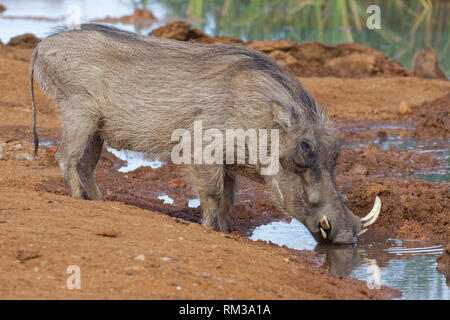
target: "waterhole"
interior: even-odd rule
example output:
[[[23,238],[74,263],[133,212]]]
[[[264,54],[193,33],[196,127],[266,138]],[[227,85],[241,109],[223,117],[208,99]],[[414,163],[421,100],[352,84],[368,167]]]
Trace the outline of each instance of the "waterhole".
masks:
[[[289,222],[283,221],[273,222],[256,228],[250,237],[253,240],[260,240],[269,241],[278,245],[300,250],[315,250],[326,255],[325,261],[322,267],[337,275],[346,275],[367,282],[367,287],[375,291],[380,284],[402,291],[402,296],[398,299],[439,299],[446,300],[450,299],[450,289],[446,284],[445,276],[436,271],[436,259],[444,250],[443,243],[428,241],[406,240],[384,238],[381,234],[368,241],[360,240],[354,245],[327,246],[318,244],[303,224],[293,219]]]

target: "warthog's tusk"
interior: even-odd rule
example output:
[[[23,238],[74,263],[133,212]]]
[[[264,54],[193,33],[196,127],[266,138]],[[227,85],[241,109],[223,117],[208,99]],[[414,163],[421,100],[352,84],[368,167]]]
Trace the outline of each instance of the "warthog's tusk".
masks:
[[[324,239],[327,239],[327,235],[325,231],[321,228],[320,229],[321,234]]]
[[[331,227],[326,216],[325,215],[321,217],[320,222],[321,227],[326,231],[330,230],[331,228]]]
[[[363,229],[356,235],[359,236],[365,233],[368,229],[366,228],[367,229]]]
[[[379,197],[377,196],[376,196],[374,205],[372,209],[366,217],[361,218],[362,225],[364,228],[374,223],[377,219],[379,215],[381,208],[381,201]]]

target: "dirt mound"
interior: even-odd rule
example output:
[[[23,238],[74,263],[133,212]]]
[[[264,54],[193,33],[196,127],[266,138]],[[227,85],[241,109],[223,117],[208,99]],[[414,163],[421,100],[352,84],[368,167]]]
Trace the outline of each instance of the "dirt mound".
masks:
[[[175,40],[184,41],[189,41],[197,43],[208,44],[239,44],[244,42],[237,38],[221,36],[216,37],[212,37],[204,33],[197,29],[192,28],[192,24],[181,20],[176,20],[171,22],[166,25],[156,29],[151,32],[150,35],[155,36],[162,37]]]
[[[118,17],[120,18],[106,17],[107,18],[93,20],[93,22],[100,23],[116,23],[131,24],[135,25],[139,29],[146,28],[150,26],[157,20],[155,16],[147,9],[143,9],[135,8],[133,15]]]
[[[450,183],[435,184],[427,181],[399,179],[393,178],[357,178],[350,176],[338,175],[336,179],[341,191],[348,199],[347,204],[350,209],[361,217],[366,215],[372,208],[375,195],[379,195],[382,201],[382,213],[373,227],[390,232],[400,238],[407,239],[433,239],[450,240],[450,217],[447,210],[450,205]]]
[[[181,20],[175,20],[162,27],[156,29],[151,32],[150,35],[160,37],[176,40],[183,41],[189,41],[194,39],[203,38],[209,38],[209,36],[199,30],[192,28],[192,24]]]
[[[434,101],[430,102],[415,110],[412,118],[419,122],[414,133],[414,137],[417,139],[422,139],[437,136],[444,138],[450,136],[450,94],[448,94]]]
[[[11,38],[7,45],[10,46],[15,47],[28,49],[29,48],[34,48],[40,40],[40,39],[35,36],[35,35],[28,33],[21,35]]]
[[[348,77],[357,78],[375,76],[406,76],[411,74],[401,66],[398,62],[388,59],[386,55],[374,49],[362,45],[354,44],[341,44],[334,46],[327,45],[317,42],[306,42],[302,44],[297,44],[289,40],[269,41],[256,41],[245,43],[236,38],[230,37],[212,37],[192,27],[190,23],[180,20],[176,20],[166,25],[151,32],[151,35],[158,36],[183,41],[189,41],[208,44],[221,43],[241,43],[247,45],[252,48],[263,52],[269,55],[282,65],[287,67],[294,72],[297,76],[306,77]]]
[[[414,73],[415,76],[423,78],[438,79],[446,79],[445,75],[439,67],[438,57],[435,50],[431,48],[427,48],[427,49],[419,52],[415,58]]]
[[[267,46],[260,43],[250,43],[249,46],[267,53],[273,57],[276,61],[292,70],[296,75],[306,77],[325,77],[329,76],[338,77],[347,77],[356,78],[374,76],[407,76],[408,72],[398,62],[388,59],[386,55],[374,49],[358,44],[341,44],[333,46],[317,42],[307,42],[300,44],[289,44],[284,40],[271,43]]]

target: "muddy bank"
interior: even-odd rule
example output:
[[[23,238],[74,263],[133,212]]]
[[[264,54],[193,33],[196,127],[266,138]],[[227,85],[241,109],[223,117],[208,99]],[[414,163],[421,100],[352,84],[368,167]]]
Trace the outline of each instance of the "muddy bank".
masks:
[[[403,239],[432,239],[449,241],[450,229],[450,218],[447,209],[450,205],[450,183],[433,183],[414,179],[414,175],[425,167],[443,164],[432,157],[402,150],[391,150],[385,151],[368,149],[344,150],[338,161],[335,174],[338,188],[348,199],[347,206],[356,214],[362,217],[370,211],[376,194],[381,197],[383,205],[382,215],[371,230],[387,232],[393,236]],[[124,173],[117,171],[122,164],[112,154],[105,152],[96,172],[96,179],[107,200],[120,202],[153,211],[161,212],[170,216],[198,223],[201,219],[200,207],[188,208],[189,200],[199,198],[189,181],[189,177],[177,166],[170,164],[157,169],[146,167],[140,168],[132,172]],[[285,220],[290,218],[279,211],[265,191],[264,186],[242,178],[239,182],[236,203],[230,215],[234,232],[246,237],[257,226],[281,219]],[[62,176],[46,180],[35,185],[35,189],[61,195],[70,195]],[[158,198],[163,195],[173,199],[173,204],[165,203],[163,199]],[[52,158],[48,156],[50,166],[57,167]],[[22,152],[14,157],[23,159]],[[10,148],[14,149],[15,141]],[[44,165],[41,159],[40,166]]]
[[[426,104],[422,107],[416,109],[411,118],[418,122],[414,134],[414,138],[419,139],[424,139],[438,136],[444,139],[448,138],[450,135],[450,93],[440,98]]]
[[[34,189],[37,183],[59,175],[58,167],[44,167],[33,164],[27,167],[20,159],[1,160],[0,173],[0,194],[2,198],[0,214],[0,257],[0,282],[2,298],[113,298],[138,299],[142,298],[171,299],[358,299],[384,299],[398,296],[398,291],[385,288],[381,290],[369,290],[364,282],[345,277],[334,276],[315,267],[320,258],[314,253],[294,253],[290,250],[261,242],[253,242],[239,236],[214,232],[197,224],[115,201],[100,202],[75,200],[69,197]],[[76,264],[82,270],[82,290],[66,290],[66,267]]]
[[[399,62],[390,59],[383,53],[368,47],[356,44],[341,44],[332,46],[317,42],[307,42],[299,44],[287,40],[273,41],[256,41],[245,43],[239,39],[231,37],[212,37],[192,27],[190,23],[181,20],[177,20],[152,31],[150,35],[163,37],[176,40],[207,44],[244,44],[269,55],[282,65],[288,68],[299,77],[347,77],[355,78],[379,76],[409,76],[413,73],[404,69]]]

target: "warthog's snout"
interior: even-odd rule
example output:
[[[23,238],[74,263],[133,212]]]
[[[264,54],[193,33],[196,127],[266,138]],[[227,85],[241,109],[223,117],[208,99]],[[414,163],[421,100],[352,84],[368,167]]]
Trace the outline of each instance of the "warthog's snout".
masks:
[[[316,240],[321,243],[346,244],[354,243],[357,237],[363,234],[368,230],[367,227],[374,223],[377,219],[381,210],[381,202],[380,197],[376,196],[374,205],[371,211],[364,217],[360,218],[354,214],[342,203],[339,209],[334,208],[330,208],[326,210],[315,219],[317,220],[316,225],[318,227],[312,230],[311,231]],[[338,210],[342,210],[342,214],[336,214]],[[337,221],[335,217],[340,217],[342,221]],[[347,223],[342,223],[343,221]]]

